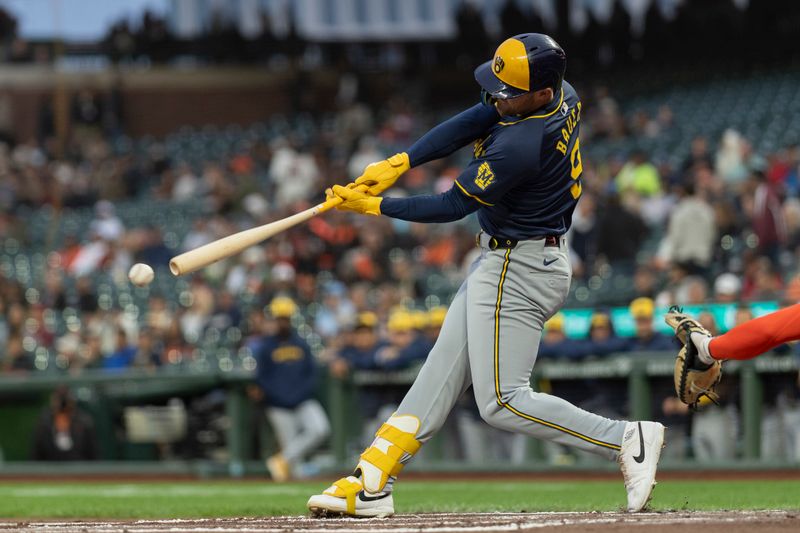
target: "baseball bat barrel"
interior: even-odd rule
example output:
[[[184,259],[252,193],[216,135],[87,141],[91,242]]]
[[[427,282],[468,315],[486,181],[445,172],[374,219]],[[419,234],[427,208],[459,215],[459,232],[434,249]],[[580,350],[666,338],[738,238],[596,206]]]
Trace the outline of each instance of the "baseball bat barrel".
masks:
[[[169,262],[170,271],[176,276],[184,275],[198,270],[223,259],[241,252],[247,248],[263,241],[291,228],[339,205],[343,200],[338,197],[333,197],[320,204],[280,220],[232,234],[174,257]],[[366,186],[359,186],[359,190],[366,190]]]

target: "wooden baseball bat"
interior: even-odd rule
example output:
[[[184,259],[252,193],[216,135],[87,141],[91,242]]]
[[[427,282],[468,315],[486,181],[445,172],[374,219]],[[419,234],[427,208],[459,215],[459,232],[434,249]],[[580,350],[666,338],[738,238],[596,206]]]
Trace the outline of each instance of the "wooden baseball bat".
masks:
[[[337,196],[320,204],[280,220],[239,232],[230,235],[181,254],[172,258],[169,264],[170,271],[176,276],[187,274],[205,267],[213,263],[241,252],[245,249],[312,218],[339,205],[343,200]],[[361,185],[355,189],[363,192],[367,190],[367,186]]]

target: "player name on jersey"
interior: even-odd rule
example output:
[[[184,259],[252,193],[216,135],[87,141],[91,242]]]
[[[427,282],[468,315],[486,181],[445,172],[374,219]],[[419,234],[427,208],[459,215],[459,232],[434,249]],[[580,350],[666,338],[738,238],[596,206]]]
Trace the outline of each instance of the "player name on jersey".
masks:
[[[556,148],[562,155],[566,155],[568,145],[572,134],[580,120],[580,115],[582,106],[581,102],[577,102],[576,106],[571,109],[567,117],[565,126],[561,130],[562,139],[557,142]],[[564,109],[561,112],[566,115],[568,110]]]

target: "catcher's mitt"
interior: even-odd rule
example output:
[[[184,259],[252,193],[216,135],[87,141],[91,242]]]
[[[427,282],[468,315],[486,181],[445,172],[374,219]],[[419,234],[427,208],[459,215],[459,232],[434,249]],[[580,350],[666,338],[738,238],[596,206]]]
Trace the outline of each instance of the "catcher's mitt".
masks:
[[[682,312],[680,308],[672,307],[665,317],[666,323],[675,330],[675,335],[683,345],[676,359],[674,373],[674,381],[676,393],[680,400],[694,409],[702,397],[706,397],[716,404],[718,396],[714,389],[721,379],[722,366],[720,361],[715,361],[711,364],[704,364],[698,357],[697,348],[691,338],[691,333],[695,332],[710,336],[709,332],[695,320]]]

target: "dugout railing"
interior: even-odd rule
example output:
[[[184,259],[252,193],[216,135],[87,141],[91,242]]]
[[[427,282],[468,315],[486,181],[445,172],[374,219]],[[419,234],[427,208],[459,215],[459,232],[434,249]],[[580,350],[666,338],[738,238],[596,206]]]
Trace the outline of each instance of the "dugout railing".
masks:
[[[37,374],[0,376],[0,445],[6,460],[0,462],[0,473],[23,474],[28,472],[55,473],[105,472],[110,473],[183,473],[204,475],[225,474],[233,476],[263,472],[263,462],[259,461],[253,446],[253,432],[257,430],[252,402],[247,397],[246,388],[252,381],[251,372],[235,370],[189,373],[169,370],[156,372],[132,371],[116,374],[87,372],[77,375]],[[116,430],[114,426],[119,406],[158,404],[176,396],[190,397],[207,393],[213,390],[224,391],[226,454],[217,460],[151,462],[152,456],[128,454],[122,462],[119,454],[108,451]],[[94,419],[104,461],[78,464],[34,464],[27,460],[34,425],[52,390],[61,385],[69,386]],[[647,420],[654,412],[652,382],[672,377],[674,358],[672,353],[628,353],[580,362],[545,360],[537,362],[532,380],[535,387],[544,380],[552,382],[583,379],[600,380],[622,380],[626,383],[630,418]],[[727,467],[770,464],[780,467],[798,466],[785,462],[777,465],[770,457],[762,458],[760,450],[764,398],[763,381],[766,375],[797,375],[800,366],[796,357],[768,355],[750,361],[725,363],[723,378],[738,384],[742,442],[739,459]],[[394,372],[358,371],[343,380],[326,377],[320,387],[320,396],[330,415],[332,430],[330,445],[332,468],[341,469],[351,466],[353,457],[352,435],[361,430],[355,394],[360,386],[410,385],[418,369],[408,369]],[[446,469],[445,461],[439,461],[441,445],[435,437],[428,446],[431,450],[425,457],[425,468]],[[539,448],[534,444],[528,466],[533,470],[552,468],[541,460]],[[483,468],[488,466],[459,463],[458,469]],[[138,459],[134,468],[131,459]]]

